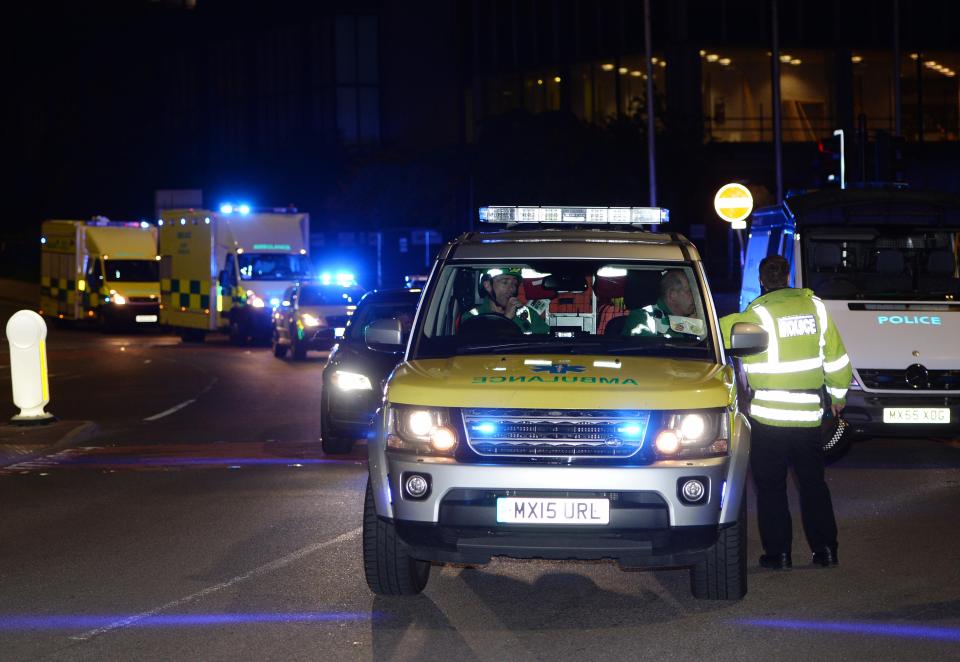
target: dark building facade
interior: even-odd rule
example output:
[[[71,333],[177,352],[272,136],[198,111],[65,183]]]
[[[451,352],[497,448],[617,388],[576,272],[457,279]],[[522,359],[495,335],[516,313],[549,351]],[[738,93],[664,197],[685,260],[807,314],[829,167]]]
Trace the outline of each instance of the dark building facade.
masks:
[[[896,133],[894,58],[899,62],[902,175],[915,185],[960,190],[960,2],[929,0],[651,0],[653,100],[648,105],[643,8],[641,0],[467,0],[284,2],[142,0],[111,3],[34,3],[9,10],[19,30],[6,46],[13,102],[6,109],[7,143],[19,166],[11,182],[14,209],[2,232],[8,237],[33,237],[42,217],[150,216],[155,189],[203,189],[206,204],[242,197],[261,205],[295,204],[311,213],[319,247],[349,244],[366,261],[374,233],[431,227],[447,237],[472,225],[478,204],[648,204],[647,111],[654,109],[658,203],[671,207],[677,231],[690,232],[719,276],[730,270],[733,245],[729,230],[711,212],[713,191],[728,180],[747,183],[762,204],[775,197],[772,96],[773,8],[778,14],[784,190],[821,185],[823,164],[817,143],[840,127],[854,138],[865,127],[865,177],[873,179],[890,169],[876,138]]]

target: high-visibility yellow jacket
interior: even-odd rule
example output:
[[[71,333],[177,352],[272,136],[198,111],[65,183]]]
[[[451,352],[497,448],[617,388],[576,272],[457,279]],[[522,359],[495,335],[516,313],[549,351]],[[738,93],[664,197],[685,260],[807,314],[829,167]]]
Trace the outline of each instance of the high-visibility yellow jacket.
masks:
[[[758,354],[743,357],[743,366],[753,393],[750,410],[752,417],[765,424],[788,427],[814,427],[820,425],[823,413],[819,390],[825,385],[833,404],[843,404],[852,376],[852,369],[842,340],[822,301],[808,289],[783,288],[768,293],[752,301],[745,311],[720,318],[720,323],[725,345],[729,348],[731,329],[736,322],[748,322],[760,325],[769,334],[768,350]]]

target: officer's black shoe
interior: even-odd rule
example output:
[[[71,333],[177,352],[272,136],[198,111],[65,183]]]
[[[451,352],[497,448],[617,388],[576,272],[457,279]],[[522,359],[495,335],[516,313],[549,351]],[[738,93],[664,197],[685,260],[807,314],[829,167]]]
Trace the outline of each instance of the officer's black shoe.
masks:
[[[837,566],[839,561],[837,546],[833,545],[834,546],[828,546],[819,551],[813,553],[812,563],[824,567]]]
[[[759,565],[764,568],[779,570],[784,570],[792,568],[792,561],[790,553],[781,553],[779,554],[764,554],[759,559]]]

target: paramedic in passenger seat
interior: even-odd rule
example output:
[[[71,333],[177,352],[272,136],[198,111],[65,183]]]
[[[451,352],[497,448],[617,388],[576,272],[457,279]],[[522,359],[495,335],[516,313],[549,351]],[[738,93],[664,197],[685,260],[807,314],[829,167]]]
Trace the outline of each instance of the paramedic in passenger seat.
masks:
[[[688,279],[683,270],[673,269],[666,272],[662,277],[659,284],[659,297],[656,303],[630,312],[624,325],[622,336],[661,336],[667,338],[688,338],[702,336],[705,331],[704,321],[697,317],[695,301]]]

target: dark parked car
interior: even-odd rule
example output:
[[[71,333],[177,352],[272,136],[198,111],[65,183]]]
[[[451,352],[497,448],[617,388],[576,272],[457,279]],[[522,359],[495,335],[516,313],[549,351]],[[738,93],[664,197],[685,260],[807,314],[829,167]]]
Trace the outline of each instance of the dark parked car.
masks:
[[[381,402],[383,383],[402,357],[403,351],[394,345],[377,344],[375,335],[368,330],[372,323],[384,320],[395,320],[404,340],[409,334],[420,293],[407,289],[371,291],[362,298],[347,327],[342,340],[331,354],[322,375],[321,416],[322,449],[329,454],[341,454],[350,452],[355,440],[366,435],[373,417]]]
[[[273,353],[278,358],[283,358],[289,351],[296,361],[305,358],[308,350],[329,350],[345,332],[349,319],[363,293],[362,289],[356,286],[344,286],[332,284],[298,283],[285,291],[280,302],[274,310]]]

